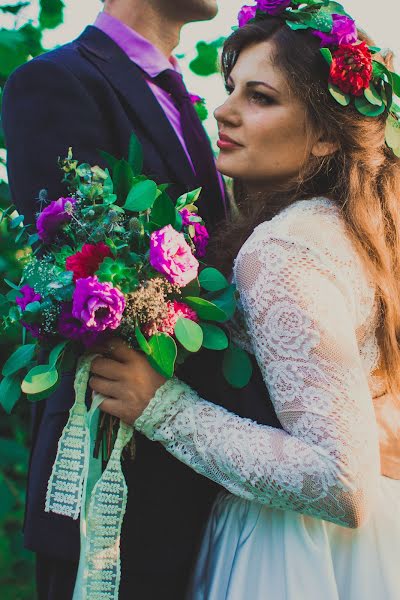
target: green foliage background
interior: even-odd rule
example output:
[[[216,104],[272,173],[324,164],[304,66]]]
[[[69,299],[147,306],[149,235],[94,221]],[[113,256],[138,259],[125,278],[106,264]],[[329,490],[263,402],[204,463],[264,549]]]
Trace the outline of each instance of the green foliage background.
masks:
[[[26,402],[19,402],[10,417],[0,409],[0,588],[1,600],[31,600],[35,599],[34,582],[34,556],[23,548],[22,537],[22,529],[27,471],[28,467],[29,427],[30,418],[29,407]],[[4,86],[9,75],[19,66],[49,49],[43,47],[43,32],[47,29],[55,29],[63,23],[63,15],[64,5],[62,0],[39,0],[39,8],[34,21],[24,21],[24,10],[32,9],[33,1],[0,0],[0,108]],[[18,283],[21,270],[21,257],[24,253],[23,247],[16,250],[14,233],[7,230],[6,220],[0,221],[0,294],[7,294],[11,289],[4,283],[4,278]],[[209,44],[201,41],[196,45],[197,55],[189,66],[195,74],[203,78],[218,71],[217,62],[218,52],[224,40],[221,38]],[[6,356],[19,341],[15,330],[10,329],[5,333],[0,331],[0,366],[4,363]],[[0,171],[0,208],[6,209],[12,201],[6,180],[2,180]],[[0,169],[4,169],[6,163],[5,142],[0,116]],[[14,21],[13,26],[7,28],[1,25],[9,22]],[[0,301],[0,315],[3,308]]]

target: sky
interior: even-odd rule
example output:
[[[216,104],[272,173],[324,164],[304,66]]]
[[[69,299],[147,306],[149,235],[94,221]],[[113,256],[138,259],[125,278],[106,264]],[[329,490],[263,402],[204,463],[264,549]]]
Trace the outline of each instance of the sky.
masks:
[[[194,75],[188,67],[190,60],[195,57],[195,43],[200,40],[211,41],[221,36],[229,35],[232,25],[236,24],[236,16],[243,3],[252,4],[253,0],[219,0],[219,15],[211,22],[190,24],[183,29],[180,46],[176,49],[177,54],[184,54],[181,64],[187,86],[190,92],[205,97],[210,115],[206,125],[213,140],[216,134],[216,128],[212,113],[214,109],[224,101],[225,95],[225,90],[219,75],[203,78]],[[344,5],[348,12],[356,19],[358,26],[366,30],[375,40],[376,44],[383,48],[391,47],[400,58],[400,38],[398,24],[398,20],[400,16],[400,0],[380,0],[376,2],[369,0],[345,0]],[[65,6],[65,20],[63,25],[53,31],[48,31],[45,36],[45,46],[50,48],[56,45],[60,45],[77,37],[87,24],[91,24],[102,7],[100,0],[64,0]],[[34,0],[33,4],[32,15],[38,14],[35,8],[38,0]],[[10,0],[11,5],[15,0]]]

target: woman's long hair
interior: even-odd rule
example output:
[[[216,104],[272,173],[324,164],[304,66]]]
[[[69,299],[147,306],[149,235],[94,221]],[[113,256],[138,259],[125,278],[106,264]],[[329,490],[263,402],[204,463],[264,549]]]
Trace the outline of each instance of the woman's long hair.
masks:
[[[287,189],[272,193],[266,192],[247,199],[244,184],[240,181],[234,181],[235,199],[239,209],[214,249],[221,267],[227,270],[231,268],[233,259],[256,225],[272,217],[283,208],[298,200],[303,200],[318,196],[326,196],[336,202],[340,208],[352,239],[375,283],[381,310],[381,317],[378,339],[381,352],[381,368],[385,373],[389,389],[395,394],[400,391],[400,161],[385,144],[385,126],[387,113],[375,118],[362,116],[353,106],[341,107],[330,95],[328,89],[329,68],[319,51],[320,41],[309,31],[293,31],[277,18],[270,18],[238,29],[225,43],[222,58],[223,75],[227,80],[241,51],[254,44],[269,41],[274,45],[274,64],[283,72],[293,94],[304,103],[309,129],[338,144],[339,149],[328,158],[310,158],[296,181],[288,182]],[[374,56],[392,69],[392,54]],[[372,43],[366,35],[359,31],[359,39]]]

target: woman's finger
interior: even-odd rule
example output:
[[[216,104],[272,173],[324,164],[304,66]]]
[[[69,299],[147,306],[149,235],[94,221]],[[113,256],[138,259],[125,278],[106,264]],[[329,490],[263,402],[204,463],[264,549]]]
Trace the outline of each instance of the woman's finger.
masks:
[[[89,380],[89,385],[92,390],[105,396],[108,396],[114,399],[116,390],[116,385],[114,381],[100,377],[96,376],[92,376]]]
[[[107,379],[115,381],[120,380],[123,376],[123,368],[120,362],[110,359],[101,357],[97,357],[92,361],[91,370],[92,373]]]
[[[99,407],[101,411],[115,417],[120,417],[121,405],[121,401],[118,400],[114,398],[107,397],[106,396],[104,400],[101,404],[100,407]]]

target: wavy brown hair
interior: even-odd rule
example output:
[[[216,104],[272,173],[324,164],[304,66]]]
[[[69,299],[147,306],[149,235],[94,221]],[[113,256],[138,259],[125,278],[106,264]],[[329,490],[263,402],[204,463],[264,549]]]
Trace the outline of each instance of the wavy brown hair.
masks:
[[[320,41],[309,31],[293,31],[279,18],[271,18],[241,27],[228,38],[223,49],[222,66],[224,76],[227,80],[242,50],[252,45],[267,41],[273,44],[274,65],[286,76],[291,92],[304,103],[309,131],[337,143],[339,149],[329,157],[319,158],[309,157],[296,181],[288,181],[285,189],[270,191],[248,198],[243,181],[234,181],[235,200],[238,210],[228,227],[217,241],[214,250],[220,266],[226,271],[230,270],[235,256],[256,225],[272,217],[283,208],[298,200],[303,200],[318,196],[325,196],[335,201],[340,208],[351,237],[376,285],[381,311],[380,329],[378,338],[381,352],[381,368],[386,376],[388,387],[394,394],[400,391],[400,161],[385,144],[385,125],[387,113],[375,118],[362,116],[353,106],[341,107],[330,95],[327,87],[329,68],[319,51]],[[374,56],[392,69],[393,55],[388,53]],[[372,41],[360,31],[358,38],[372,45]]]

